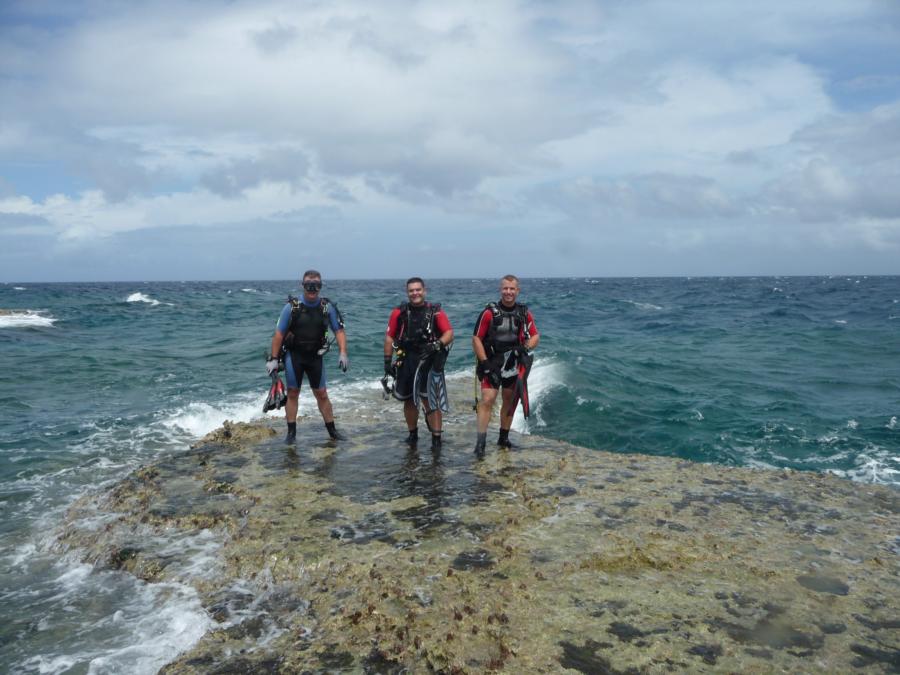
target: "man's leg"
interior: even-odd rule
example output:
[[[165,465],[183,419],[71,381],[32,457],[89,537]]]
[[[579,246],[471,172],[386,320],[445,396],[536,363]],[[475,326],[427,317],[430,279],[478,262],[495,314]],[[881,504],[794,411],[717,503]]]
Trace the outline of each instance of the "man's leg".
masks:
[[[333,408],[327,392],[327,388],[323,387],[321,388],[312,390],[315,397],[318,408],[326,425],[334,421]]]
[[[411,398],[404,401],[404,416],[409,434],[406,441],[411,444],[417,443],[418,437],[417,427],[419,415],[418,407],[414,403]]]
[[[480,458],[484,456],[486,441],[486,433],[491,418],[493,406],[497,396],[497,390],[490,388],[481,388],[481,400],[477,407],[477,436],[475,450],[476,456]]]
[[[498,393],[496,389],[488,388],[481,388],[481,399],[478,405],[477,412],[477,430],[479,434],[486,433],[492,414],[493,407]]]
[[[429,404],[426,396],[424,400],[425,412],[425,418],[432,437],[432,450],[440,450],[442,443],[442,414],[440,409],[430,410]]]
[[[513,447],[508,438],[509,433],[515,412],[511,405],[514,394],[514,386],[504,386],[502,390],[502,399],[500,415],[500,428],[498,440],[498,445],[505,447]]]
[[[287,393],[287,400],[285,404],[285,414],[287,426],[287,434],[285,438],[285,443],[291,444],[295,442],[296,434],[296,419],[298,410],[299,388],[288,388]]]

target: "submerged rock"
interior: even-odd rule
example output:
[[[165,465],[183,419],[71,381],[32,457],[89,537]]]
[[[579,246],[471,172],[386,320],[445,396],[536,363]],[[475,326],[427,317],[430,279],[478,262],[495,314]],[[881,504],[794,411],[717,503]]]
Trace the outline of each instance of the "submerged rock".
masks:
[[[190,651],[173,658],[164,673],[235,672],[617,672],[718,670],[725,672],[819,671],[848,672],[861,667],[888,670],[897,666],[897,533],[900,529],[895,490],[812,473],[762,471],[686,463],[676,459],[597,452],[532,436],[519,438],[516,451],[497,450],[476,462],[466,433],[455,434],[451,422],[440,455],[408,450],[395,428],[344,424],[352,441],[337,443],[315,437],[286,448],[268,425],[228,424],[183,453],[137,471],[104,494],[78,501],[71,511],[58,545],[103,569],[117,569],[153,581],[180,581],[196,587],[216,625]],[[195,565],[198,539],[209,561]]]

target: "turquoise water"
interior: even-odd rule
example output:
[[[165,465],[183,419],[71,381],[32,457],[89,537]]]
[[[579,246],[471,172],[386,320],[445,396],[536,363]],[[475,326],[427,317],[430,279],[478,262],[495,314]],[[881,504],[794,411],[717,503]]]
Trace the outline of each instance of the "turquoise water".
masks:
[[[189,588],[176,585],[146,585],[122,575],[95,572],[78,562],[77,551],[60,557],[53,533],[67,505],[80,495],[112,483],[137,466],[184,447],[225,420],[247,420],[260,416],[266,387],[263,356],[286,294],[297,290],[294,282],[224,282],[0,285],[0,357],[0,561],[0,665],[18,672],[153,672],[173,654],[191,644],[210,623]],[[531,379],[532,417],[514,428],[613,452],[642,452],[724,464],[834,472],[856,481],[900,484],[900,277],[808,277],[796,278],[612,279],[525,279],[521,299],[533,309],[542,337]],[[404,300],[402,281],[326,281],[325,294],[339,304],[347,323],[352,368],[346,375],[338,373],[333,352],[326,368],[337,418],[380,406],[381,342],[390,307]],[[497,280],[430,280],[429,299],[443,304],[458,337],[448,364],[452,377],[465,378],[472,365],[469,339],[478,311],[497,296]],[[182,545],[196,547],[198,559],[214,559],[216,543],[201,536]],[[312,413],[308,395],[302,397],[301,412]]]

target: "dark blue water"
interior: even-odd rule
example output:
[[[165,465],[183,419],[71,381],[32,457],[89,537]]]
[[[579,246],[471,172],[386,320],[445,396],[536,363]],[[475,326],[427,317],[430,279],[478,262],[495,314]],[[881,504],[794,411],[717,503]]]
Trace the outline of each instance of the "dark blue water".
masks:
[[[296,283],[249,281],[125,284],[6,284],[0,290],[0,355],[0,498],[2,543],[0,663],[25,672],[57,672],[153,670],[197,637],[187,626],[200,630],[208,622],[188,588],[156,589],[120,578],[102,580],[77,563],[77,551],[60,560],[53,531],[67,505],[80,495],[114,481],[138,465],[180,449],[227,419],[248,420],[259,415],[266,385],[263,360],[279,310]],[[613,452],[639,452],[734,465],[830,471],[857,481],[900,484],[900,277],[813,277],[809,278],[576,279],[524,280],[521,299],[531,307],[542,336],[531,380],[532,418],[516,421],[514,428]],[[383,332],[390,308],[404,299],[402,281],[327,281],[324,293],[339,305],[347,321],[351,370],[340,375],[331,354],[327,375],[337,418],[385,406],[379,397]],[[458,337],[449,361],[452,382],[467,382],[472,365],[469,337],[479,310],[498,295],[496,280],[430,280],[429,299],[443,304]],[[65,619],[75,611],[87,627],[76,639]],[[474,415],[470,427],[457,426],[452,433],[474,435]],[[132,583],[101,602],[106,589]],[[300,412],[311,412],[307,397],[302,399]],[[123,607],[120,597],[135,597]]]

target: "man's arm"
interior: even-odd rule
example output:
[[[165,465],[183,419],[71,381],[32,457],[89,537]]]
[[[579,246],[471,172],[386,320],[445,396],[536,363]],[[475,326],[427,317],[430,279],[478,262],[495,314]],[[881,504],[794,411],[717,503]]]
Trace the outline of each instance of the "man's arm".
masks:
[[[286,332],[290,324],[290,320],[291,304],[286,304],[282,311],[276,324],[276,328],[271,341],[271,349],[270,353],[272,357],[279,358],[281,354],[281,350]]]

